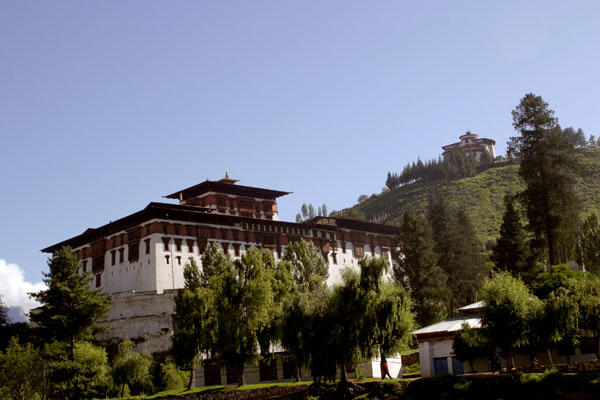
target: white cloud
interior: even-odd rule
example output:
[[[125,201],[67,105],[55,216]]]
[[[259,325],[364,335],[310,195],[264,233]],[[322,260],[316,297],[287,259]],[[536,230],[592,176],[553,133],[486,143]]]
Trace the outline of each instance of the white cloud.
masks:
[[[2,295],[4,303],[9,307],[16,306],[20,307],[24,312],[28,313],[30,309],[40,306],[40,303],[32,299],[30,299],[28,293],[35,292],[46,289],[46,285],[42,282],[35,283],[31,283],[24,280],[24,272],[17,264],[7,263],[4,259],[0,259],[0,295]]]

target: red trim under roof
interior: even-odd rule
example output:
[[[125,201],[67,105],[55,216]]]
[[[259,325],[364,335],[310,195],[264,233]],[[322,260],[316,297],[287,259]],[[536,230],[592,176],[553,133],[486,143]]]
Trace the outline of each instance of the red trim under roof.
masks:
[[[265,199],[269,199],[273,200],[277,198],[292,193],[290,192],[279,191],[273,190],[239,185],[207,180],[206,181],[163,197],[173,199],[180,199],[180,194],[183,200],[186,200],[195,197],[207,192],[213,192],[258,198]]]

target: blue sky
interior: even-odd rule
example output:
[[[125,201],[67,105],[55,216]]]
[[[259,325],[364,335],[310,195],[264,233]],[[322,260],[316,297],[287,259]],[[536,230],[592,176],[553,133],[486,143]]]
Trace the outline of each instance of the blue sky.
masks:
[[[429,1],[115,1],[0,2],[0,134],[3,142],[0,169],[0,290],[8,304],[15,303],[7,288],[41,281],[47,257],[38,250],[139,210],[165,195],[208,179],[220,179],[227,169],[241,184],[294,192],[279,201],[281,219],[292,220],[303,202],[326,203],[330,211],[352,206],[360,194],[380,193],[388,171],[399,171],[411,160],[438,157],[442,145],[452,143],[467,130],[497,140],[497,152],[503,155],[508,137],[514,134],[510,112],[528,91],[543,96],[564,126],[582,128],[586,134],[600,135],[599,106],[600,3],[572,1]]]

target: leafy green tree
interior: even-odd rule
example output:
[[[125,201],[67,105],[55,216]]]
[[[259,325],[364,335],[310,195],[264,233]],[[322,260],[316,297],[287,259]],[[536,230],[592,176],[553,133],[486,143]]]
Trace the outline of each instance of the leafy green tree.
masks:
[[[476,358],[487,356],[489,355],[490,349],[487,341],[480,330],[472,328],[467,324],[463,322],[462,329],[455,332],[453,339],[453,348],[457,358],[462,361],[469,361],[471,372],[475,372],[473,363]]]
[[[202,284],[202,276],[193,258],[190,257],[190,262],[184,266],[184,288],[179,290],[175,297],[175,312],[172,317],[174,334],[172,351],[177,365],[190,371],[190,375],[188,383],[188,390],[191,388],[196,362],[201,352],[209,350],[215,340],[212,336],[214,325],[210,311],[212,293]]]
[[[369,196],[365,194],[363,194],[358,197],[357,202],[360,203],[368,199]]]
[[[577,248],[577,261],[580,265],[585,266],[585,269],[597,275],[600,275],[600,219],[596,213],[592,212],[585,220],[580,230],[579,237],[579,242]]]
[[[548,108],[548,104],[539,96],[528,93],[512,113],[514,127],[521,135],[512,137],[508,143],[508,155],[520,158],[519,174],[525,184],[525,188],[520,197],[525,207],[529,224],[537,239],[544,242],[547,250],[549,266],[566,261],[576,241],[578,221],[578,201],[574,187],[579,167],[574,155],[574,147],[564,139],[562,132],[553,111]]]
[[[77,340],[89,338],[94,331],[100,328],[96,321],[106,315],[109,309],[109,302],[106,297],[98,295],[99,291],[90,289],[91,275],[87,273],[79,274],[78,270],[80,266],[79,260],[70,247],[63,247],[56,251],[48,263],[50,272],[44,274],[48,289],[30,295],[43,304],[39,312],[32,313],[31,320],[49,330],[52,337],[62,341],[67,341],[70,345],[70,360],[75,360],[75,344]]]
[[[210,260],[203,258],[203,268],[219,272],[209,277],[209,286],[213,293],[213,303],[210,311],[217,322],[214,334],[215,341],[213,355],[223,364],[229,367],[235,367],[239,373],[238,384],[245,385],[244,365],[257,359],[259,355],[257,349],[259,332],[270,323],[273,309],[273,293],[269,274],[263,263],[263,254],[257,248],[250,248],[241,259],[234,262],[228,257],[221,259],[221,265],[210,265]]]
[[[451,294],[448,300],[447,307],[449,315],[454,315],[458,307],[475,301],[477,292],[486,271],[482,253],[483,248],[476,236],[470,221],[465,212],[461,210],[457,212],[451,209],[445,197],[439,194],[431,197],[429,203],[428,218],[432,227],[435,246],[435,250],[438,256],[438,265],[447,275],[447,286]]]
[[[571,270],[567,264],[562,264],[558,265],[552,266],[550,272],[541,272],[531,284],[534,294],[541,299],[545,299],[549,297],[551,293],[556,292],[562,288],[568,288],[572,284],[573,280],[579,280],[585,278],[582,273]]]
[[[29,343],[21,345],[16,338],[12,338],[7,349],[4,353],[0,353],[0,398],[10,398],[16,400],[41,398],[43,393],[43,364],[41,354]]]
[[[316,216],[314,207],[311,202],[308,207],[308,218],[311,219],[315,217]]]
[[[295,361],[295,379],[300,380],[299,368],[308,366],[310,358],[309,343],[311,336],[311,319],[316,312],[316,304],[326,298],[326,280],[329,272],[328,267],[319,251],[314,246],[308,245],[303,239],[297,242],[290,242],[284,253],[283,259],[278,265],[288,270],[293,281],[293,285],[289,285],[289,291],[286,297],[282,299],[283,311],[279,326],[281,341],[284,348],[291,353]]]
[[[579,308],[575,298],[569,291],[568,287],[562,287],[552,292],[543,301],[540,311],[533,315],[531,332],[537,337],[540,344],[544,344],[551,364],[553,365],[551,351],[551,347],[561,342],[565,342],[573,345],[577,344],[579,334],[580,314]]]
[[[121,398],[124,394],[125,385],[137,388],[139,392],[143,392],[144,387],[147,385],[151,378],[150,373],[150,367],[152,362],[151,357],[147,354],[140,354],[132,351],[135,344],[129,340],[127,340],[119,344],[119,349],[112,364],[111,373],[115,384],[121,387],[120,394]]]
[[[501,271],[484,281],[481,293],[481,298],[486,305],[481,312],[482,333],[491,346],[499,347],[508,355],[509,367],[514,368],[513,349],[527,345],[531,326],[532,317],[541,306],[540,300],[532,294],[524,283],[507,272]]]
[[[285,261],[291,263],[291,271],[294,283],[302,288],[306,286],[308,290],[312,290],[317,286],[323,285],[329,275],[329,270],[328,266],[320,252],[313,246],[308,244],[302,239],[299,241],[289,243],[284,252],[283,259]]]
[[[300,213],[299,212],[296,216],[295,221],[297,223],[301,223],[302,221],[302,217]]]
[[[578,305],[580,318],[580,333],[593,336],[597,342],[600,335],[600,277],[591,274],[587,274],[584,279],[575,279],[570,281],[571,291],[574,295],[576,301]],[[597,347],[597,357],[600,358]]]
[[[416,321],[419,326],[425,326],[438,321],[446,312],[445,308],[450,294],[446,286],[447,275],[437,264],[437,256],[434,251],[435,244],[433,240],[433,232],[426,218],[409,210],[403,214],[400,226],[399,251],[393,253],[395,262],[393,269],[395,281],[407,287],[413,302],[413,308],[416,315]]]
[[[326,204],[323,204],[321,208],[322,210],[322,214],[325,218],[326,217],[330,214],[328,214],[328,210]]]
[[[346,270],[343,275],[343,285],[335,286],[331,300],[330,310],[335,322],[334,337],[335,361],[341,372],[341,382],[347,382],[346,365],[355,365],[359,362],[373,356],[376,352],[378,344],[382,351],[397,351],[410,340],[410,332],[414,326],[410,300],[401,286],[392,284],[388,288],[383,282],[383,274],[390,268],[387,260],[383,258],[372,258],[366,257],[359,261],[360,275],[351,270]]]
[[[594,146],[600,144],[596,141],[596,137],[594,135],[590,135],[589,138],[589,144],[590,146]],[[600,141],[600,138],[599,139]]]
[[[522,278],[526,283],[530,283],[535,277],[537,273],[535,262],[529,257],[527,235],[518,212],[515,206],[513,196],[506,195],[504,199],[505,205],[505,210],[502,223],[500,229],[500,235],[493,248],[490,258],[498,270],[502,270],[510,272],[513,276]]]
[[[64,342],[54,342],[44,347],[43,356],[47,379],[48,398],[71,399],[94,398],[105,397],[112,384],[107,361],[107,355],[105,350],[88,342],[78,341],[75,345],[75,359],[71,360],[68,354],[68,344]]]

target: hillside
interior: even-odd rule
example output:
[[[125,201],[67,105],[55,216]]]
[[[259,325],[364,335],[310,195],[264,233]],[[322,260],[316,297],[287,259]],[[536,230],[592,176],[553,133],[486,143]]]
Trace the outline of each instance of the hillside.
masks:
[[[478,234],[483,243],[494,241],[501,223],[503,210],[503,198],[506,193],[513,194],[522,189],[522,184],[518,178],[518,165],[509,165],[501,167],[489,169],[473,177],[449,181],[442,179],[421,183],[409,184],[371,197],[352,207],[365,215],[367,220],[371,220],[381,223],[397,225],[402,214],[405,210],[412,209],[419,214],[425,212],[430,194],[437,192],[443,193],[451,205],[464,208],[472,220]],[[578,150],[578,156],[584,168],[583,176],[578,180],[577,188],[582,205],[582,214],[585,215],[594,209],[600,211],[600,148],[583,148]]]

